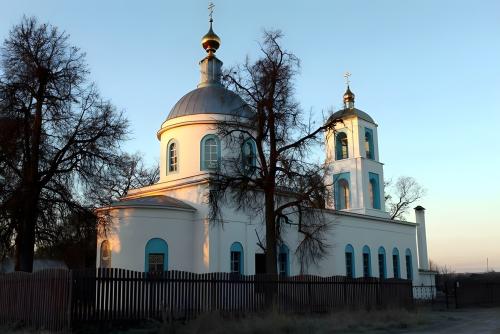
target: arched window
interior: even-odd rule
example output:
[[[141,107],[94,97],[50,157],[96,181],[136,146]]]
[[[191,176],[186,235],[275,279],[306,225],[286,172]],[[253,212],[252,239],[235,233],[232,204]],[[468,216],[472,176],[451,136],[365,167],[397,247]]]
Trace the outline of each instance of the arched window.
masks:
[[[255,169],[256,165],[256,147],[255,142],[251,139],[247,139],[242,145],[242,158],[243,170],[247,175],[253,173]]]
[[[410,249],[406,249],[405,253],[406,271],[407,275],[407,279],[412,280],[413,280],[412,260],[412,258]]]
[[[219,168],[220,160],[220,142],[216,135],[207,135],[202,139],[201,144],[201,170],[209,170],[207,171],[216,170]]]
[[[342,177],[337,180],[336,184],[335,199],[335,206],[337,210],[341,210],[350,208],[350,192],[349,183],[347,179],[343,177]]]
[[[108,240],[104,240],[101,244],[100,255],[100,267],[103,268],[111,268],[111,249],[110,244]]]
[[[395,278],[401,278],[400,271],[400,267],[399,252],[397,248],[394,248],[392,254],[394,277]]]
[[[369,186],[368,184],[369,189],[370,203],[372,208],[377,209],[381,209],[380,193],[379,182],[379,178],[378,174],[369,172]]]
[[[168,245],[164,239],[158,238],[151,238],[147,243],[145,247],[145,272],[163,272],[168,270]]]
[[[372,129],[366,128],[365,129],[365,146],[366,158],[369,159],[375,159],[374,145],[373,142],[373,133]]]
[[[352,278],[356,277],[355,276],[355,266],[354,249],[351,244],[347,244],[345,248],[345,256],[346,272],[346,276]]]
[[[342,132],[338,132],[336,136],[336,160],[339,160],[348,158],[348,141],[346,133]]]
[[[371,277],[371,256],[370,249],[366,244],[363,248],[363,277]]]
[[[289,248],[284,244],[282,244],[279,249],[278,258],[278,263],[279,275],[282,276],[289,276]]]
[[[387,278],[386,263],[386,253],[384,247],[379,247],[378,254],[378,259],[379,277],[380,279],[384,279]]]
[[[170,140],[167,146],[167,150],[168,158],[167,156],[168,166],[167,170],[169,174],[170,173],[177,172],[178,168],[178,151],[177,144],[174,140]]]
[[[243,274],[244,270],[243,263],[243,248],[240,242],[235,242],[231,245],[230,250],[230,269],[231,273],[234,273]]]

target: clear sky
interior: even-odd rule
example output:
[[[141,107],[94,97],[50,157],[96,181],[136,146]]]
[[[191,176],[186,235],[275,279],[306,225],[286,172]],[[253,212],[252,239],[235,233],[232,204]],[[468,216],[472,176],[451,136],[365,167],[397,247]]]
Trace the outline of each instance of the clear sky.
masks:
[[[322,111],[340,107],[344,86],[343,73],[349,70],[357,107],[369,113],[379,125],[380,160],[385,164],[385,178],[411,175],[429,190],[427,196],[419,203],[427,209],[427,234],[430,258],[457,271],[485,271],[487,257],[491,268],[500,272],[500,152],[498,143],[500,122],[500,1],[421,0],[417,1],[260,1],[217,0],[215,4],[214,29],[223,41],[217,55],[227,66],[242,62],[245,56],[256,54],[263,28],[280,28],[285,34],[284,46],[301,57],[302,70],[297,82],[298,97],[305,110],[311,110],[320,117]],[[103,95],[125,111],[134,132],[126,150],[142,152],[151,164],[160,157],[156,132],[177,100],[197,85],[199,78],[198,63],[205,55],[199,40],[207,31],[207,1],[152,1],[96,0],[76,1],[54,0],[0,0],[0,40],[4,39],[11,27],[25,15],[33,15],[62,29],[71,35],[71,43],[85,50],[92,75]]]

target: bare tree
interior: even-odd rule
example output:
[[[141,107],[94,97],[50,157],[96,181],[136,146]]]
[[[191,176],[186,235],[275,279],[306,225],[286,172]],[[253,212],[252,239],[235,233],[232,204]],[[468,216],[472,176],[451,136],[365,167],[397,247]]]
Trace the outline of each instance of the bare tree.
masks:
[[[85,198],[89,205],[96,206],[106,206],[115,201],[127,195],[129,190],[155,184],[159,179],[159,164],[149,167],[145,165],[139,154],[125,154],[118,156],[118,161],[114,161],[113,168],[108,168],[102,173],[98,175],[98,180],[85,190]],[[97,182],[98,186],[94,186]]]
[[[393,185],[391,181],[386,182],[386,190],[389,191],[385,194],[387,209],[389,211],[391,219],[405,220],[405,216],[410,206],[425,195],[426,191],[413,177],[401,176],[397,180]]]
[[[3,236],[5,244],[15,238],[16,252],[16,270],[31,271],[32,267],[35,243],[55,236],[54,224],[69,213],[82,207],[85,199],[81,197],[85,189],[96,188],[104,173],[120,161],[120,142],[126,138],[128,125],[127,120],[109,101],[103,99],[88,78],[89,72],[84,60],[84,53],[69,44],[67,34],[48,24],[41,24],[34,18],[25,18],[12,29],[1,50],[0,81],[0,120],[9,124],[9,131],[16,136],[0,139],[0,186],[2,190],[0,206],[0,224],[9,231]]]
[[[218,126],[218,132],[227,146],[240,153],[225,159],[211,185],[210,195],[211,221],[223,221],[221,208],[223,204],[233,205],[239,210],[246,211],[249,215],[261,217],[265,228],[265,238],[258,237],[260,247],[264,249],[266,257],[266,274],[277,274],[277,248],[282,242],[283,229],[288,226],[295,227],[302,237],[296,252],[303,268],[311,263],[315,263],[325,255],[328,247],[326,243],[325,234],[329,227],[322,215],[322,209],[330,188],[324,179],[329,170],[323,163],[308,162],[313,145],[321,145],[326,131],[333,131],[336,120],[329,119],[324,125],[316,126],[311,119],[311,115],[307,120],[295,97],[294,81],[299,69],[299,59],[293,54],[283,49],[280,44],[282,33],[278,31],[266,31],[260,49],[262,56],[254,62],[247,59],[245,63],[227,71],[224,77],[226,84],[242,97],[250,111],[243,118],[238,116],[222,122]]]

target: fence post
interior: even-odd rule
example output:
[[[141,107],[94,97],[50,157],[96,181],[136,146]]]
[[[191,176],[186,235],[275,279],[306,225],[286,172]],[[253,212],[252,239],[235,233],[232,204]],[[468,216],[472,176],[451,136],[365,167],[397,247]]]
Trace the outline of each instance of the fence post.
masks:
[[[73,288],[73,270],[69,270],[68,277],[69,282],[68,285],[68,296],[67,319],[67,329],[71,329],[72,308],[73,304],[72,302]]]
[[[377,308],[381,306],[380,290],[381,288],[381,280],[379,277],[376,282],[376,304]]]
[[[449,296],[448,283],[446,280],[445,285],[445,294],[446,308],[449,309]]]

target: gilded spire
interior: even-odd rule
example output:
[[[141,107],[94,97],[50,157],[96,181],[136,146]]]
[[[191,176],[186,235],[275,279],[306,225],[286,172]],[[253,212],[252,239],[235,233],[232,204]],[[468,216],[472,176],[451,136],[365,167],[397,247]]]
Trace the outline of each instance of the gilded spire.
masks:
[[[215,6],[211,2],[208,7],[209,11],[209,29],[208,33],[203,36],[201,42],[202,46],[206,51],[210,55],[216,52],[216,50],[220,47],[221,41],[217,34],[215,34],[212,28],[213,18],[213,10]]]
[[[350,82],[349,78],[351,75],[351,73],[347,72],[346,72],[344,76],[346,80],[346,82],[347,88],[345,93],[344,94],[343,99],[345,108],[349,108],[350,109],[354,108],[355,95],[350,89],[350,85],[349,87]]]

